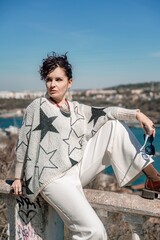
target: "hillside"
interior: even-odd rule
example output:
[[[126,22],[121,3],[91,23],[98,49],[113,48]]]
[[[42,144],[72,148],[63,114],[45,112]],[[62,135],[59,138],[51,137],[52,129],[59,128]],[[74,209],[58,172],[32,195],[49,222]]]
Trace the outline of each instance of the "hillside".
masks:
[[[116,86],[108,88],[100,89],[81,90],[77,90],[73,91],[73,100],[75,100],[85,104],[97,106],[118,106],[128,108],[139,108],[143,112],[153,119],[154,123],[160,124],[160,82],[148,82],[146,83],[141,83],[121,85]],[[0,98],[0,112],[1,114],[7,111],[14,111],[14,109],[23,109],[34,99],[8,99]]]

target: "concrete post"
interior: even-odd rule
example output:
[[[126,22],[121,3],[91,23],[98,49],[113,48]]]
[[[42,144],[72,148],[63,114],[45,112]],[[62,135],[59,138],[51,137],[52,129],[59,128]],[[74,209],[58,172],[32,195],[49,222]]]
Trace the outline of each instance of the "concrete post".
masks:
[[[62,221],[58,215],[53,208],[52,208],[45,202],[41,196],[38,197],[34,203],[30,201],[27,197],[23,196],[15,196],[9,192],[5,192],[0,190],[0,195],[3,199],[7,206],[8,218],[9,231],[8,232],[9,236],[8,240],[21,240],[19,239],[26,240],[64,240],[64,226]],[[7,187],[8,183],[6,186]]]
[[[144,222],[145,221],[144,216],[140,215],[130,214],[127,214],[123,215],[124,220],[129,223],[131,228],[132,234],[132,240],[141,240],[145,239],[143,237],[142,225]]]

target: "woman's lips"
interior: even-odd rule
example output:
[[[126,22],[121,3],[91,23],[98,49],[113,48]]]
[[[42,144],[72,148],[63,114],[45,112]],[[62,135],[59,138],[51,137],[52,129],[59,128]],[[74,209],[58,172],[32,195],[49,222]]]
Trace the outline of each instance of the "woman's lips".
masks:
[[[57,92],[56,90],[52,90],[51,89],[50,94],[53,94]]]

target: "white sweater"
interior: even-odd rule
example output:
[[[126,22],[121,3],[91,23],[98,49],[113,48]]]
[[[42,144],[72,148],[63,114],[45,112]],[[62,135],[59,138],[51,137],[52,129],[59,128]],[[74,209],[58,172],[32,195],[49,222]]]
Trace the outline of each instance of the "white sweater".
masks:
[[[116,119],[125,121],[136,121],[136,110],[132,110],[116,107],[100,108],[88,106],[74,101],[69,103],[71,112],[70,116],[61,111],[57,106],[49,102],[46,97],[35,99],[27,108],[24,117],[23,124],[20,130],[19,137],[16,150],[17,154],[15,174],[15,178],[21,178],[24,180],[26,187],[26,193],[29,198],[34,201],[39,192],[51,181],[61,176],[74,165],[81,161],[87,142],[99,129],[106,121]]]

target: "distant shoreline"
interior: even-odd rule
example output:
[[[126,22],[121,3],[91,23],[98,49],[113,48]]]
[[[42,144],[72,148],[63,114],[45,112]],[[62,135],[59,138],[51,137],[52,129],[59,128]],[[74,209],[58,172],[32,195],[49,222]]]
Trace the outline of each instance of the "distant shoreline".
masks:
[[[23,117],[24,111],[24,109],[15,109],[13,110],[9,110],[5,112],[4,111],[0,112],[0,118],[10,118],[19,117]]]
[[[6,119],[17,118],[23,118],[24,110],[25,109],[16,109],[16,112],[15,110],[13,111],[9,111],[5,113],[0,113],[0,118],[4,119],[8,120]],[[141,128],[139,124],[137,123],[133,123],[127,122],[127,124],[129,127],[140,128]],[[160,124],[158,123],[154,125],[156,126],[154,127],[159,128],[160,126]]]

